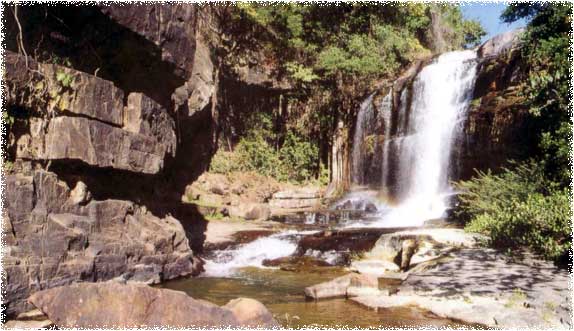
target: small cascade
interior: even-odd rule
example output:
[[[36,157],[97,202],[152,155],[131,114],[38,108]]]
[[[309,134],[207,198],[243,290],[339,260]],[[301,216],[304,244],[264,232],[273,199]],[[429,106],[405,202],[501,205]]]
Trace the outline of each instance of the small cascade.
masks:
[[[373,184],[378,187],[381,178],[380,169],[385,153],[382,151],[387,141],[391,137],[386,133],[390,133],[392,105],[392,90],[377,102],[374,94],[372,94],[363,101],[357,115],[357,119],[353,141],[353,146],[351,158],[352,164],[352,180],[354,184],[362,186],[372,186]]]
[[[366,141],[367,137],[372,130],[371,126],[372,126],[375,114],[374,112],[373,101],[374,94],[372,94],[362,102],[357,116],[354,139],[353,141],[352,160],[352,179],[354,184],[361,185],[365,183],[365,177],[364,168],[366,152]]]
[[[362,103],[358,116],[354,139],[352,166],[353,184],[362,185],[369,181],[365,177],[366,169],[378,168],[365,162],[380,162],[381,176],[379,191],[385,196],[395,202],[374,226],[417,226],[429,219],[441,217],[448,206],[450,166],[452,144],[461,132],[461,123],[465,120],[474,85],[477,64],[475,51],[458,51],[443,54],[421,70],[412,83],[399,91],[394,91],[399,96],[397,104],[393,106],[392,97],[393,91],[383,98],[377,112],[373,106],[373,94]],[[377,134],[383,137],[380,152],[382,157],[370,159],[364,156],[366,136]],[[369,131],[374,128],[381,130],[376,133]]]
[[[204,270],[203,276],[216,277],[226,277],[234,275],[240,269],[246,267],[262,267],[263,260],[271,260],[292,255],[297,248],[297,242],[302,235],[314,233],[314,231],[286,231],[266,237],[259,238],[252,242],[228,249],[217,251],[213,257],[205,260]]]

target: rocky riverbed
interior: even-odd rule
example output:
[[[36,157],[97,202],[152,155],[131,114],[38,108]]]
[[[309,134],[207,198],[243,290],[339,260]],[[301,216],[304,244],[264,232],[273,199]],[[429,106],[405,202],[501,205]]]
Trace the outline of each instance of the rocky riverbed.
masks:
[[[363,258],[353,262],[350,268],[360,273],[347,275],[329,282],[306,288],[306,295],[315,299],[343,296],[366,307],[377,310],[398,307],[418,307],[441,317],[488,327],[505,327],[570,328],[572,324],[571,313],[571,298],[569,288],[570,274],[563,270],[526,252],[516,252],[511,255],[477,245],[475,241],[479,238],[455,229],[424,229],[383,235],[372,250],[365,254]],[[389,280],[395,280],[392,286],[387,285]]]

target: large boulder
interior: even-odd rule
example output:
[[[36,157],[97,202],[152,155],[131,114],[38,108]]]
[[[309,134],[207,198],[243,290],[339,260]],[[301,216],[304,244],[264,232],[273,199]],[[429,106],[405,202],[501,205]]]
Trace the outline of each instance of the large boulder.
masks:
[[[202,301],[196,300],[182,292],[172,290],[153,288],[146,285],[136,284],[122,284],[114,282],[102,283],[81,283],[60,287],[38,292],[30,297],[29,301],[43,312],[59,328],[129,328],[158,327],[164,328],[221,327],[236,327],[241,325],[233,311]]]
[[[239,323],[241,327],[248,327],[252,328],[256,327],[265,328],[276,328],[280,326],[274,319],[272,315],[263,304],[256,300],[248,298],[240,298],[229,301],[224,307],[232,311]]]

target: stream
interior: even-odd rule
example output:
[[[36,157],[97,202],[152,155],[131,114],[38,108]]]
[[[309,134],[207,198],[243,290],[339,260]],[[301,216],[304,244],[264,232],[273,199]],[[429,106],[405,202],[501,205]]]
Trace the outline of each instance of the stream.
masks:
[[[333,230],[347,228],[353,223],[364,224],[368,219],[377,220],[376,213],[366,213],[353,210],[341,210],[316,213],[301,213],[283,216],[279,219],[289,229],[278,233],[258,238],[250,242],[210,252],[205,257],[205,272],[197,278],[186,278],[170,281],[160,286],[167,288],[182,291],[197,299],[204,299],[221,306],[238,297],[249,297],[262,302],[272,313],[282,326],[295,328],[307,326],[328,327],[418,327],[422,326],[443,327],[456,327],[462,325],[415,308],[396,308],[374,311],[344,298],[310,301],[305,298],[304,291],[305,287],[328,281],[350,272],[344,267],[342,257],[346,252],[329,251],[324,253],[308,250],[304,255],[315,257],[334,266],[311,266],[296,270],[283,270],[278,267],[263,267],[263,261],[289,256],[295,252],[301,239],[327,229]]]

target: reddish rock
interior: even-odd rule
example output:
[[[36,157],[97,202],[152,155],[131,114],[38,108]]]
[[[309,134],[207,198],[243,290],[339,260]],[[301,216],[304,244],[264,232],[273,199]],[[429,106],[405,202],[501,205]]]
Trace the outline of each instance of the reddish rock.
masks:
[[[43,312],[58,328],[109,328],[160,327],[164,328],[219,327],[236,327],[242,325],[233,311],[200,301],[196,300],[182,292],[172,290],[153,288],[146,285],[130,284],[120,284],[113,281],[103,283],[81,283],[60,287],[38,292],[31,296],[29,301]],[[244,305],[237,315],[250,312],[249,318],[243,318],[243,322],[254,321],[258,318],[262,320],[267,315],[255,313],[263,310],[248,310]]]

